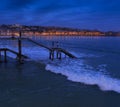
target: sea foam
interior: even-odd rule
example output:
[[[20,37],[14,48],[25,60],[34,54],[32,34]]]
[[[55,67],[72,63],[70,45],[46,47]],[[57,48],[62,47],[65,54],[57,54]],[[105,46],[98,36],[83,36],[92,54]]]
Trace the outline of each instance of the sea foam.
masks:
[[[120,80],[116,79],[111,77],[110,75],[106,74],[107,71],[102,67],[97,67],[99,68],[98,71],[93,68],[90,66],[84,64],[84,61],[78,60],[72,60],[68,59],[70,60],[63,61],[56,64],[54,63],[47,64],[46,69],[47,70],[49,70],[55,73],[59,73],[67,77],[67,79],[74,82],[78,82],[83,83],[89,85],[97,85],[101,90],[106,91],[114,91],[120,93]]]

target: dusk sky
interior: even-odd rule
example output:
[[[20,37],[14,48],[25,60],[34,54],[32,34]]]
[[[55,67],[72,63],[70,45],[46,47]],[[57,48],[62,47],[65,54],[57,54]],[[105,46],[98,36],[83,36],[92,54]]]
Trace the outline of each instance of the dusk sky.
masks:
[[[112,30],[116,31],[120,31],[120,0],[2,0],[0,4],[0,24],[23,24],[32,25],[51,26],[70,27],[74,28],[87,29],[96,29],[105,31]]]

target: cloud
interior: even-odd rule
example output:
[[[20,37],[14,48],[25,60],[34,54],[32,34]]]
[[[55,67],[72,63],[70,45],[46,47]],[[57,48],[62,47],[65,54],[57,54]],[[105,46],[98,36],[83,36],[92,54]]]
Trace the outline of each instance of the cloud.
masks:
[[[119,30],[120,23],[120,1],[118,0],[71,0],[67,1],[63,0],[4,0],[0,5],[0,14],[1,20],[0,18],[0,23],[14,23],[29,24],[48,25],[64,26],[73,27],[84,28],[103,29],[110,29]]]

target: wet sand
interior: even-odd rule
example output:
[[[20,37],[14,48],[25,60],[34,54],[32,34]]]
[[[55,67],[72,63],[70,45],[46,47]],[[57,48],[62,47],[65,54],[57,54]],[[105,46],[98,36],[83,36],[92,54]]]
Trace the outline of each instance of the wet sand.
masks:
[[[25,61],[24,64],[20,64],[12,59],[7,63],[5,65],[4,63],[0,63],[0,107],[120,107],[119,98],[120,100],[120,94],[111,91],[107,92],[102,91],[96,86],[91,86],[73,82],[69,81],[66,77],[59,74],[55,74],[49,71],[45,71],[45,65],[40,63],[38,63],[31,61]]]

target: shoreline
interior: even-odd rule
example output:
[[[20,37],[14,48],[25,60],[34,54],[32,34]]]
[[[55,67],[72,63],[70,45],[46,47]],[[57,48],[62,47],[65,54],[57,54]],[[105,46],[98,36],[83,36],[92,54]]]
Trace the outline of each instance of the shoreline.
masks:
[[[30,107],[51,107],[92,107],[114,107],[115,104],[117,106],[116,107],[120,106],[119,102],[120,94],[116,93],[112,91],[102,91],[95,85],[91,86],[80,83],[74,82],[67,80],[67,77],[60,74],[56,74],[49,71],[45,70],[45,64],[44,64],[40,62],[39,63],[32,61],[26,61],[22,64],[17,63],[13,60],[12,60],[7,63],[0,63],[0,69],[1,67],[0,74],[0,82],[1,86],[0,91],[0,106],[3,107]]]

